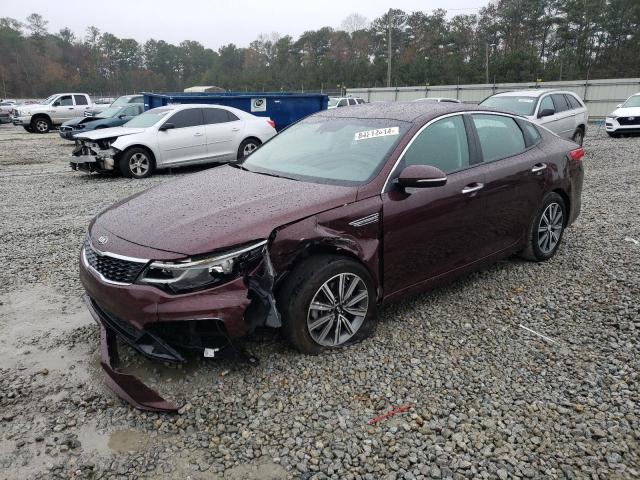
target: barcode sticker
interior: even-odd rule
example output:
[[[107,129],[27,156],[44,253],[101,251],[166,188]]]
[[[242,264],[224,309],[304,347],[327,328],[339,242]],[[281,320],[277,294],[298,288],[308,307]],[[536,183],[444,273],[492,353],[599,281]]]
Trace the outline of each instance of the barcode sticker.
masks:
[[[399,135],[399,127],[390,127],[378,129],[369,130],[355,133],[354,140],[357,141],[374,138],[385,136],[395,135]]]

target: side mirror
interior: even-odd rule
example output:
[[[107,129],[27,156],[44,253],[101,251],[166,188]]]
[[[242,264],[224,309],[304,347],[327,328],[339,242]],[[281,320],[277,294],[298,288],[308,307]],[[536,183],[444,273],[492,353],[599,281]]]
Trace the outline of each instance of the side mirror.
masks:
[[[425,165],[411,165],[404,168],[397,180],[398,185],[404,188],[408,187],[421,188],[445,186],[447,179],[446,174],[436,167]]]
[[[57,107],[60,106],[60,102],[59,101],[55,101],[52,105],[53,107]]]
[[[126,118],[126,115],[125,114],[121,114],[117,116],[119,117],[117,118],[121,119]]]
[[[176,126],[172,123],[164,123],[159,129],[159,131],[164,131],[168,130],[176,128],[174,127]]]
[[[538,118],[541,118],[554,115],[555,114],[555,110],[553,109],[548,108],[541,110],[538,114]]]

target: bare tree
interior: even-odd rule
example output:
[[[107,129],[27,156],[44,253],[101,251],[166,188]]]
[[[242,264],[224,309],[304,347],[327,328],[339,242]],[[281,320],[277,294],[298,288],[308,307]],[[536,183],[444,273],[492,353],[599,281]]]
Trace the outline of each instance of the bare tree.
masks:
[[[27,29],[31,32],[32,36],[37,37],[43,37],[47,33],[47,29],[48,21],[44,19],[41,15],[36,13],[31,13],[27,18]]]
[[[351,13],[342,21],[341,25],[341,29],[351,34],[352,33],[359,30],[364,30],[368,28],[370,23],[368,19],[364,16],[358,13]]]

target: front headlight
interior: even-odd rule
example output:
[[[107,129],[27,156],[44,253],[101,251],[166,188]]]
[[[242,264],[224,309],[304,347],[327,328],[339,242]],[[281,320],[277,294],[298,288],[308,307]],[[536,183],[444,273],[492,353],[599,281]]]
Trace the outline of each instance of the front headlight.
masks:
[[[614,120],[618,118],[617,115],[616,115],[611,114],[606,116],[606,119]]]
[[[212,256],[205,256],[180,262],[153,262],[144,270],[137,283],[152,285],[172,293],[181,293],[210,287],[227,282],[244,274],[257,265],[263,254],[267,240],[263,240],[243,247],[239,247],[230,251]]]

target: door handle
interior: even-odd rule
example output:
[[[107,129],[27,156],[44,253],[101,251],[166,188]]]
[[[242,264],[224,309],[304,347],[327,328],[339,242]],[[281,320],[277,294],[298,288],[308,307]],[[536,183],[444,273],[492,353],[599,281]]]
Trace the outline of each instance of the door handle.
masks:
[[[547,164],[543,163],[538,163],[531,168],[531,172],[535,173],[543,170],[547,168]]]
[[[204,133],[198,132],[193,135],[197,137],[204,135],[202,134]]]
[[[240,130],[239,128],[232,128],[231,131],[236,132]]]
[[[68,107],[69,110],[73,110],[75,108],[73,107]]]
[[[475,192],[481,190],[484,186],[484,184],[480,183],[474,183],[466,186],[462,189],[461,193],[463,194],[467,194]]]

